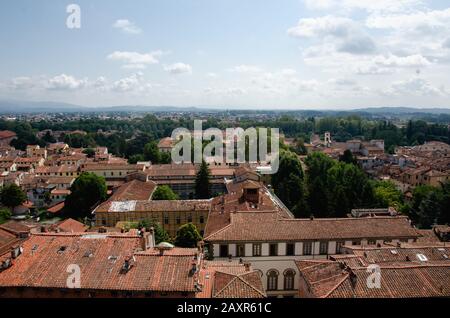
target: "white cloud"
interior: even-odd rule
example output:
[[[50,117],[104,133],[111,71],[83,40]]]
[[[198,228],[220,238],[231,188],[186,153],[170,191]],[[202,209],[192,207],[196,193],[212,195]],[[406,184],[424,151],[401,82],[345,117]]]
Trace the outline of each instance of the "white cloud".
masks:
[[[450,48],[450,38],[449,38],[443,42],[442,47],[445,48]]]
[[[311,18],[301,19],[296,26],[291,28],[287,31],[290,36],[297,37],[322,37],[326,36],[343,37],[347,37],[351,31],[353,27],[353,20],[346,18],[330,16],[323,16],[325,17]]]
[[[138,34],[142,33],[142,30],[134,23],[126,19],[118,19],[113,25],[113,27],[121,30],[122,32],[130,34]]]
[[[12,87],[10,88],[18,90],[25,89],[30,89],[36,86],[36,80],[31,77],[26,76],[23,76],[19,77],[13,78],[7,86]]]
[[[358,55],[359,54],[371,54],[375,52],[377,48],[375,43],[372,38],[366,35],[356,35],[348,38],[343,41],[337,45],[337,51],[347,53]]]
[[[374,58],[374,63],[381,66],[390,67],[421,67],[428,66],[432,64],[428,59],[419,54],[412,55],[403,57],[396,56],[391,54],[389,57],[383,56],[379,56]]]
[[[400,14],[375,14],[368,17],[366,24],[369,28],[384,29],[412,29],[418,31],[428,32],[440,29],[446,29],[449,27],[450,19],[450,8],[444,10],[422,11],[418,11],[407,14],[398,13]]]
[[[230,69],[230,71],[238,73],[252,73],[261,72],[262,70],[263,69],[258,66],[254,65],[248,65],[242,64],[244,65],[239,65],[234,67]]]
[[[363,65],[361,66],[357,66],[355,69],[355,73],[358,75],[385,75],[394,73],[394,69],[384,67],[380,67],[376,65]]]
[[[149,65],[154,64],[158,64],[159,62],[158,58],[163,55],[163,51],[159,50],[148,53],[143,53],[124,51],[116,51],[107,56],[107,59],[113,61],[118,61],[123,63],[123,68],[128,69],[145,69]]]
[[[323,10],[340,9],[348,11],[353,10],[364,10],[368,12],[397,12],[407,10],[416,7],[424,2],[420,0],[350,0],[304,0],[305,5],[308,9],[317,10]]]
[[[287,31],[290,36],[301,38],[310,38],[318,40],[321,40],[335,51],[357,55],[364,54],[372,54],[377,50],[376,45],[372,38],[368,35],[360,24],[349,18],[339,17],[327,15],[322,17],[301,19],[296,26],[291,28]]]
[[[46,88],[50,90],[76,90],[85,87],[88,82],[87,79],[77,79],[70,75],[62,74],[49,79],[48,80],[46,84]]]
[[[448,94],[443,87],[439,88],[434,86],[429,82],[419,77],[415,77],[404,81],[400,81],[394,82],[390,88],[385,92],[389,95],[403,95],[410,96],[408,95],[421,96],[444,96]]]
[[[113,83],[111,87],[111,90],[117,92],[131,92],[133,91],[142,92],[146,89],[148,89],[152,88],[152,85],[146,82],[145,81],[142,72],[138,72],[126,77],[118,80]]]
[[[164,69],[165,71],[175,75],[179,74],[188,73],[192,73],[192,67],[188,64],[187,64],[179,62],[173,64],[164,66]]]

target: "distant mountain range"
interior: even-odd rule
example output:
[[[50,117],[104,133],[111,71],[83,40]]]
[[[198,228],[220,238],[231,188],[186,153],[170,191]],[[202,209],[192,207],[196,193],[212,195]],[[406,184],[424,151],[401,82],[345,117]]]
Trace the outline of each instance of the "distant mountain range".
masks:
[[[11,100],[0,100],[0,114],[31,113],[52,113],[59,112],[63,113],[85,112],[214,112],[223,111],[227,109],[231,111],[242,111],[259,112],[252,109],[226,107],[222,108],[192,107],[160,106],[149,106],[127,105],[120,106],[92,107],[83,106],[60,102],[38,102]],[[299,110],[279,109],[275,111],[296,112],[312,112],[325,113],[329,112],[336,113],[363,113],[377,115],[388,115],[423,114],[450,114],[450,108],[424,108],[402,107],[376,107],[374,108],[368,108],[341,110],[330,110],[298,109]],[[261,109],[260,112],[270,112],[271,110],[265,110]]]

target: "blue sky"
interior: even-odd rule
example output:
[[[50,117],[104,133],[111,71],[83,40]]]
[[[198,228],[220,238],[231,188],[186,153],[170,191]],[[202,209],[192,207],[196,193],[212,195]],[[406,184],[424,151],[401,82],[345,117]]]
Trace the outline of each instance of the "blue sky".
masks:
[[[0,17],[0,99],[20,99],[40,101],[56,101],[95,106],[118,105],[162,105],[288,109],[301,108],[345,108],[387,106],[449,107],[450,7],[447,1],[395,0],[196,0],[138,0],[128,1],[106,0],[77,1],[43,0],[2,1]],[[68,29],[66,7],[73,2],[81,8],[81,29]]]

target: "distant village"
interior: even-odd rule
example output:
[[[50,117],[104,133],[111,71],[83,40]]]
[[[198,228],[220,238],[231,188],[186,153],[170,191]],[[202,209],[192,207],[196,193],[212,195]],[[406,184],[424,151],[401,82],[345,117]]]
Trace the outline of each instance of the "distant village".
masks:
[[[128,160],[111,155],[106,147],[97,147],[89,154],[82,148],[72,148],[64,142],[51,143],[44,147],[29,144],[24,152],[9,146],[17,136],[13,131],[0,131],[0,187],[16,184],[26,195],[26,201],[13,208],[10,220],[0,225],[0,296],[41,298],[56,297],[122,297],[251,298],[283,297],[290,298],[446,297],[450,296],[450,226],[443,224],[426,230],[416,228],[409,219],[394,208],[355,209],[345,218],[297,218],[276,195],[258,163],[224,164],[208,161],[213,197],[195,200],[195,185],[200,166],[192,164],[153,164],[147,161],[129,165]],[[415,147],[397,147],[394,154],[386,154],[383,140],[350,140],[346,142],[335,142],[329,132],[322,137],[316,134],[304,145],[308,153],[321,152],[336,160],[349,150],[361,168],[374,179],[391,181],[408,197],[417,185],[438,185],[450,179],[450,144],[432,141]],[[64,214],[65,202],[76,179],[84,173],[92,173],[106,180],[108,198],[92,206],[92,220],[66,218]],[[136,228],[129,226],[147,220],[154,220],[173,238],[182,225],[194,224],[202,238],[195,247],[185,248],[166,242],[156,242],[154,229]],[[75,287],[66,285],[68,275],[67,268],[75,263],[81,270],[81,283]],[[154,200],[153,195],[159,186],[167,186],[178,195],[178,200]],[[381,284],[372,288],[366,284],[371,273],[367,268],[375,263],[381,271]],[[159,140],[158,147],[159,152],[171,152],[175,142],[169,137]],[[45,130],[38,133],[42,136],[49,133],[57,140],[62,133],[83,134],[83,131],[57,132]],[[283,142],[288,146],[295,143],[295,139],[282,137]]]

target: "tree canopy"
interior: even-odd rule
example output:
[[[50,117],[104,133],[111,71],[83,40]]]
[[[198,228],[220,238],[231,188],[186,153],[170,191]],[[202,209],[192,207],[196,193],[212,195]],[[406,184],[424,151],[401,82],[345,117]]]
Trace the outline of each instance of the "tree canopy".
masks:
[[[75,181],[71,187],[71,194],[67,196],[65,203],[65,207],[70,216],[74,218],[85,217],[91,217],[91,212],[95,205],[106,199],[107,193],[107,186],[104,178],[92,173],[82,173]]]
[[[208,166],[205,161],[202,161],[202,163],[196,177],[195,184],[195,192],[197,199],[209,199],[211,196],[210,174],[210,171]]]
[[[20,187],[15,184],[11,184],[2,188],[0,193],[1,199],[1,201],[3,205],[12,209],[26,201],[27,197]]]
[[[152,196],[152,200],[178,200],[179,198],[179,196],[168,186],[166,185],[162,185],[157,187]]]
[[[171,239],[168,233],[161,225],[161,224],[153,220],[143,220],[138,223],[138,229],[140,229],[145,228],[147,232],[148,231],[152,228],[153,228],[155,237],[155,243],[158,244],[162,242],[166,242],[170,243]]]
[[[191,223],[189,223],[180,227],[177,233],[175,241],[175,245],[179,247],[192,248],[193,248],[197,247],[197,243],[202,240],[202,238],[197,229],[195,225]]]

